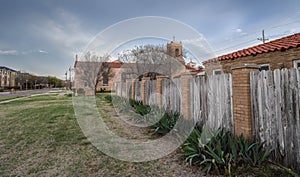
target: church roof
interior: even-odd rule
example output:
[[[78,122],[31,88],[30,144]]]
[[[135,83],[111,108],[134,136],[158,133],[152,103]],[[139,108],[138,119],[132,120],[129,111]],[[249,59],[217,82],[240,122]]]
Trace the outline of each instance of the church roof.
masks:
[[[4,66],[0,66],[0,70],[8,70],[9,71],[16,72],[16,71],[10,68]]]

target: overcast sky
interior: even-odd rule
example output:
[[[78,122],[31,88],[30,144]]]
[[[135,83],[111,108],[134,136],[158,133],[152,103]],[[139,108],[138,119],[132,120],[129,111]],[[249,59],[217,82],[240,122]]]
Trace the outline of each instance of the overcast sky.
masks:
[[[274,39],[294,33],[300,32],[300,0],[240,0],[206,0],[208,1],[194,0],[187,1],[179,0],[85,0],[56,0],[0,0],[0,65],[6,66],[16,70],[22,70],[40,75],[51,75],[63,78],[67,69],[74,64],[74,55],[83,51],[87,44],[100,32],[109,26],[126,19],[143,16],[159,16],[171,18],[178,20],[189,25],[203,35],[217,55],[223,54],[261,43],[257,39],[261,34],[261,30],[265,29],[267,38]],[[172,38],[172,31],[170,31],[170,41]]]

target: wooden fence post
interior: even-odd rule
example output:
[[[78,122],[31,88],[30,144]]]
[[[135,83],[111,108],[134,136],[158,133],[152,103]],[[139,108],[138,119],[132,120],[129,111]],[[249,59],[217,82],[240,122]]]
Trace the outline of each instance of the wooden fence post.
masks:
[[[122,80],[120,80],[120,87],[119,85],[120,91],[120,95],[118,96],[122,97],[123,96],[122,93],[123,88],[122,87],[123,83],[122,85]]]
[[[233,87],[233,105],[234,127],[234,131],[236,136],[238,136],[242,134],[246,138],[252,138],[252,125],[251,104],[251,100],[250,79],[250,72],[253,71],[258,71],[259,67],[257,65],[249,64],[242,64],[244,65],[235,66],[230,69],[232,69]]]
[[[126,85],[125,83],[126,87],[126,92],[125,90],[126,94],[126,99],[128,99],[129,100],[131,96],[130,94],[129,96],[129,88],[130,90],[129,85],[131,84],[131,80],[127,79],[126,80]]]
[[[181,86],[181,112],[182,116],[186,119],[191,119],[191,89],[190,80],[192,77],[191,73],[189,72],[184,72],[186,73],[182,73],[180,78]]]
[[[157,104],[160,109],[162,108],[162,81],[168,77],[165,76],[157,76],[156,79],[156,96],[157,96],[156,98]]]

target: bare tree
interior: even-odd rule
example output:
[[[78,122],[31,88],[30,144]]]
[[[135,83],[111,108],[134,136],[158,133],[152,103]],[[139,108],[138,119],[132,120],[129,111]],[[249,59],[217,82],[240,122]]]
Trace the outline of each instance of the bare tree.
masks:
[[[100,70],[99,69],[98,74],[96,82],[95,89],[96,89],[98,84],[102,82],[103,83],[108,83],[109,78],[113,77],[112,67],[111,66],[109,62],[102,62],[102,64]]]
[[[75,73],[76,81],[74,82],[78,82],[79,87],[83,88],[88,92],[90,92],[87,94],[95,94],[97,85],[101,79],[98,78],[104,75],[108,75],[111,71],[107,64],[106,64],[110,57],[107,55],[102,56],[98,56],[95,54],[91,54],[91,52],[87,52],[83,57],[83,61],[79,61],[75,69]]]
[[[177,60],[169,55],[168,56],[167,50],[165,46],[146,45],[144,46],[138,46],[130,50],[128,50],[119,55],[119,60],[123,61],[125,63],[131,63],[131,66],[127,67],[127,73],[136,73],[136,74],[140,79],[143,77],[150,77],[151,79],[155,79],[156,75],[164,75],[170,77],[180,69],[178,68],[182,69],[182,64]]]

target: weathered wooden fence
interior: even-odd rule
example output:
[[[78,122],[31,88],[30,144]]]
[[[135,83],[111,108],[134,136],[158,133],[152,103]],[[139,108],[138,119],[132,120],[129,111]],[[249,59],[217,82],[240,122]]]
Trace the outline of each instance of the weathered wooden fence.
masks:
[[[156,96],[156,80],[146,80],[145,87],[145,94],[146,92],[145,99],[146,97],[145,103],[148,105],[157,105]]]
[[[200,76],[192,78],[190,83],[191,95],[191,114],[193,119],[198,122],[204,123],[207,128],[215,130],[220,127],[223,127],[229,130],[233,130],[233,123],[232,100],[232,78],[230,74],[224,74],[226,75],[206,76],[208,77]],[[162,109],[167,112],[180,113],[182,112],[181,107],[181,82],[180,78],[176,78],[172,79],[164,79],[162,82]],[[148,105],[156,105],[157,101],[156,80],[145,80],[145,103]],[[126,97],[126,89],[127,91],[127,96],[131,97],[132,91],[132,85],[130,82],[126,85],[124,81],[123,83],[118,83],[116,92],[119,97],[121,92],[123,97]],[[135,81],[134,99],[138,101],[142,101],[142,81]]]
[[[300,77],[299,70],[296,69],[284,70],[279,70],[264,72],[253,72],[250,74],[251,90],[251,102],[253,122],[252,127],[254,137],[263,142],[265,142],[265,146],[269,149],[273,150],[272,156],[273,160],[282,163],[286,166],[300,171],[300,116],[299,118],[300,110]]]
[[[181,110],[181,92],[180,94],[181,89],[180,78],[177,78],[173,79],[166,79],[162,81],[162,108],[167,112],[171,112],[180,114]]]
[[[116,95],[121,96],[121,83],[119,82],[117,82],[115,88],[116,86],[115,91],[116,89]]]
[[[125,96],[126,94],[126,82],[121,82],[121,88],[122,88],[121,92],[122,96]]]
[[[127,89],[126,90],[128,98],[131,98],[132,94],[132,82],[127,82],[127,87],[126,85]]]
[[[195,121],[205,125],[205,127],[212,130],[216,130],[220,127],[233,131],[234,130],[232,94],[232,79],[231,74],[223,74],[225,75],[202,76],[195,77],[191,79],[191,113],[192,117]]]
[[[138,101],[142,101],[142,92],[141,88],[142,90],[141,83],[142,85],[141,81],[136,80],[135,83],[135,89],[134,96],[134,100]]]
[[[234,120],[234,113],[237,115],[244,111],[249,111],[251,106],[251,118],[243,123],[252,126],[252,133],[253,137],[261,142],[265,142],[264,146],[272,151],[271,158],[275,161],[300,172],[300,74],[298,69],[282,70],[255,72],[250,72],[250,82],[233,82],[232,75],[228,74],[209,76],[197,76],[191,78],[189,90],[190,94],[190,115],[195,121],[205,125],[206,128],[213,130],[222,127],[233,132],[238,127],[234,127],[234,122],[239,119]],[[116,94],[124,97],[134,95],[134,99],[140,101],[144,98],[144,102],[149,105],[154,105],[161,103],[161,108],[168,112],[173,112],[182,113],[182,107],[181,90],[186,87],[182,87],[182,78],[169,79],[165,78],[161,84],[161,102],[156,100],[158,92],[158,81],[152,80],[148,80],[144,81],[145,85],[142,86],[143,81],[134,81],[134,90],[131,83],[116,83]],[[248,104],[251,99],[251,104],[244,105],[239,107],[239,100],[233,104],[233,95],[237,97],[241,96]],[[233,93],[233,89],[241,85],[246,88],[250,88],[250,93],[235,89],[236,93]],[[233,112],[233,105],[237,106],[238,109],[246,109],[238,112]],[[243,78],[249,79],[248,74]]]

